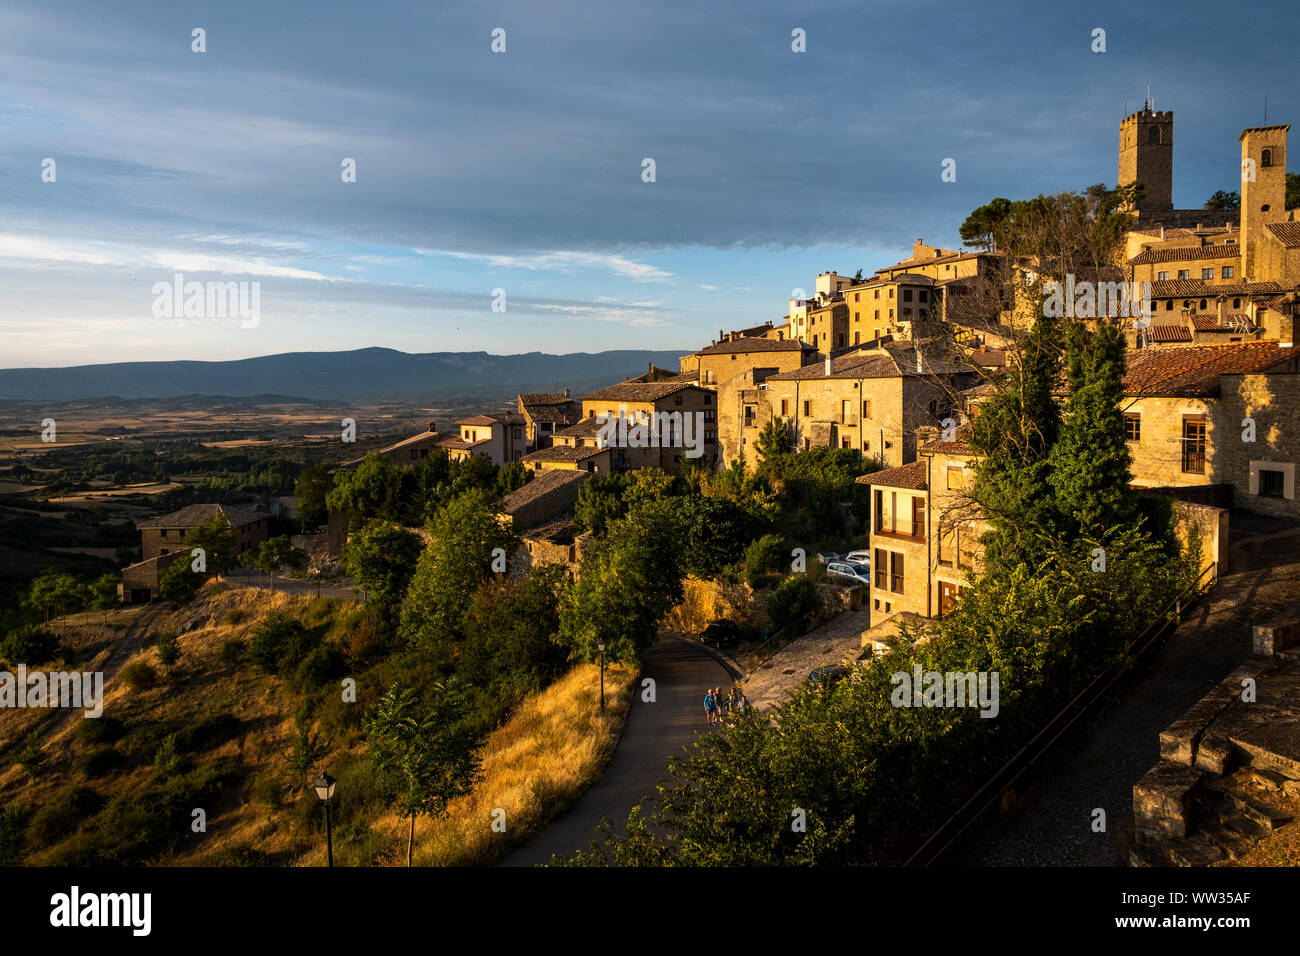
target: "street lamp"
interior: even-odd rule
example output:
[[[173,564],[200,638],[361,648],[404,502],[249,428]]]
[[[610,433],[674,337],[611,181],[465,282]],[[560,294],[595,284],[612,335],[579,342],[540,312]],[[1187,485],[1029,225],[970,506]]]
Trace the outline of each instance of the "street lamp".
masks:
[[[328,866],[332,868],[333,864],[332,857],[332,839],[329,810],[329,802],[334,793],[336,780],[327,773],[323,773],[321,777],[312,785],[318,797],[324,806],[327,835],[327,850]]]
[[[601,711],[603,714],[605,710],[604,675],[604,653],[606,645],[604,641],[600,640],[597,644],[598,649],[600,653],[600,689]]]

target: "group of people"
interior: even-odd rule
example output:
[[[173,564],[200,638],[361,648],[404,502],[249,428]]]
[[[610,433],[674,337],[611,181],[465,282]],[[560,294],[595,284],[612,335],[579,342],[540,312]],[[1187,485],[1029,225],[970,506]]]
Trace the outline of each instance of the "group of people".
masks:
[[[722,723],[724,715],[736,714],[743,715],[749,712],[750,706],[746,696],[742,694],[737,695],[737,689],[733,686],[726,692],[725,697],[720,686],[707,690],[704,702],[707,723],[711,725]]]

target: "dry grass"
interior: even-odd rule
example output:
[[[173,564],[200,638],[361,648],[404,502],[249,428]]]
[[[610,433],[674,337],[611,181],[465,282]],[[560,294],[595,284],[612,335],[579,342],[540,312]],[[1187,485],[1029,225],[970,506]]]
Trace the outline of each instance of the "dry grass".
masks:
[[[450,803],[447,816],[434,821],[421,817],[416,824],[414,863],[420,866],[489,866],[514,847],[523,843],[580,796],[599,776],[611,756],[628,709],[637,672],[627,667],[607,666],[605,674],[607,709],[603,715],[599,710],[599,668],[583,663],[545,690],[525,700],[502,726],[490,735],[483,749],[483,775],[473,792]],[[372,831],[388,835],[394,849],[385,862],[404,866],[409,822],[390,810],[374,821]],[[493,832],[492,823],[498,808],[505,811],[505,832]],[[318,849],[300,859],[302,865],[320,865],[324,853]]]

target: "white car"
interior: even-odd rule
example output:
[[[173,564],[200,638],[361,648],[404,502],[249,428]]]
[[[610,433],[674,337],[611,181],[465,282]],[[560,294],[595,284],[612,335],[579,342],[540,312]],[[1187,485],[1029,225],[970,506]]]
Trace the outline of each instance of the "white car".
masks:
[[[827,564],[827,576],[836,583],[850,586],[870,584],[870,569],[862,565],[843,562],[832,562]]]
[[[860,550],[858,551],[852,551],[845,555],[843,559],[847,563],[860,564],[870,569],[871,561],[870,551]]]

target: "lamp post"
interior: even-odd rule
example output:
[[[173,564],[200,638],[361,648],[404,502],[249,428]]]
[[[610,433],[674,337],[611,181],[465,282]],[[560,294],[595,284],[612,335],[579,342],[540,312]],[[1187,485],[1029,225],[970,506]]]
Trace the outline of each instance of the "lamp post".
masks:
[[[328,866],[332,868],[333,864],[332,857],[332,839],[329,810],[329,802],[334,793],[336,780],[327,773],[323,773],[321,777],[313,784],[314,790],[324,806],[327,835],[327,852]]]
[[[600,640],[597,644],[598,649],[600,653],[600,690],[601,712],[604,713],[605,709],[604,674],[604,653],[606,645],[604,641]]]

